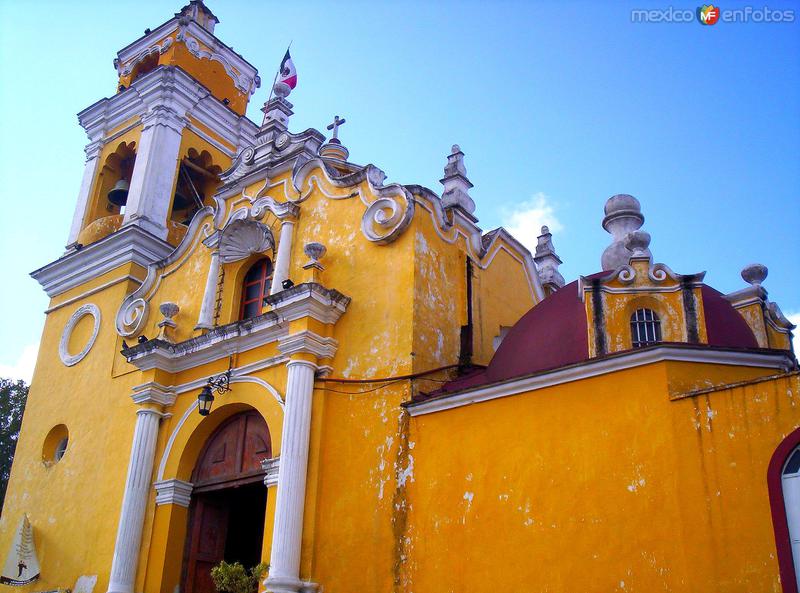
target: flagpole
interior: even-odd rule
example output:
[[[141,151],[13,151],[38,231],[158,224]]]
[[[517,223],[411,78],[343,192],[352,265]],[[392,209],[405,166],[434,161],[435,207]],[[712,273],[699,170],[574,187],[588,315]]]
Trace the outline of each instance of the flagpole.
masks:
[[[265,104],[265,111],[264,116],[262,120],[262,127],[265,125],[267,116],[267,111],[266,107],[271,100],[273,94],[274,88],[277,78],[280,73],[280,64],[279,68],[276,72],[270,90],[267,102]],[[287,54],[291,47],[293,40],[289,40],[291,41],[287,47]]]

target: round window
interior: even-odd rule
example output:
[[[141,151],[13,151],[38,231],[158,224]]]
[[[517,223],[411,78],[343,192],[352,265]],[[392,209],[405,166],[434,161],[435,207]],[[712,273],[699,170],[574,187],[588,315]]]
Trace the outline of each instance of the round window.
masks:
[[[60,424],[51,429],[45,439],[42,452],[42,459],[46,466],[59,462],[64,456],[68,448],[69,436],[66,425]]]

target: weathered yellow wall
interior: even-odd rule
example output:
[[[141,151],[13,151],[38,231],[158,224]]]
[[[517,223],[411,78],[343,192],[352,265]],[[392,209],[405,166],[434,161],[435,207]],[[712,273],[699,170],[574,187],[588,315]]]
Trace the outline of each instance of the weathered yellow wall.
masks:
[[[407,591],[460,591],[519,590],[560,592],[587,591],[779,591],[766,479],[766,466],[783,435],[800,425],[798,376],[671,402],[667,388],[668,366],[660,363],[411,419],[415,464],[407,502],[413,507],[405,535],[408,539]],[[706,365],[696,365],[695,373],[707,373]]]
[[[73,587],[80,575],[99,575],[96,592],[107,585],[135,418],[135,407],[129,397],[133,385],[137,383],[138,372],[112,377],[112,359],[119,357],[114,319],[119,302],[137,284],[126,281],[57,309],[48,315],[43,332],[38,361],[31,386],[7,495],[0,523],[0,550],[6,554],[22,513],[27,512],[31,521],[42,572],[41,580],[16,590],[31,591]],[[64,367],[58,355],[58,346],[64,326],[73,312],[86,302],[95,303],[101,309],[101,326],[96,342],[86,357],[73,367]],[[58,463],[45,465],[42,460],[42,451],[47,433],[57,424],[64,424],[69,432],[69,444],[65,455]],[[80,351],[78,336],[88,339],[88,333],[81,327],[70,342],[70,352]],[[120,267],[107,275],[123,276],[131,271]]]

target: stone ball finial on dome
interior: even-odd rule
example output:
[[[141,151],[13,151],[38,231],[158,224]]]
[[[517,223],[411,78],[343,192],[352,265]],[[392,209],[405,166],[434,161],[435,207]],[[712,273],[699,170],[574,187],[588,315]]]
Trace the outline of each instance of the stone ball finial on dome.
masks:
[[[768,274],[768,269],[764,264],[754,263],[744,267],[741,272],[741,277],[748,283],[754,286],[760,286],[766,278]]]
[[[639,229],[643,224],[645,219],[641,211],[641,205],[635,197],[627,194],[617,194],[608,199],[604,207],[605,216],[602,222],[603,228],[612,235],[612,243],[604,251],[601,258],[601,265],[603,270],[613,270],[628,264],[633,252],[626,247],[625,240],[629,234]],[[651,255],[646,246],[643,254]]]

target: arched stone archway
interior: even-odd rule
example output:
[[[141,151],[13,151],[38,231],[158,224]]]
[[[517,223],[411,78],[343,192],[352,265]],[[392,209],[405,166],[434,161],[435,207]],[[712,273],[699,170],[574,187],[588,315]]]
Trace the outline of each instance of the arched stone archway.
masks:
[[[259,563],[261,558],[267,491],[263,481],[262,461],[272,457],[270,435],[268,425],[257,411],[250,409],[231,416],[221,423],[207,439],[192,473],[193,493],[190,507],[183,565],[182,591],[186,593],[215,593],[210,574],[211,568],[221,561],[240,562],[248,568]]]

